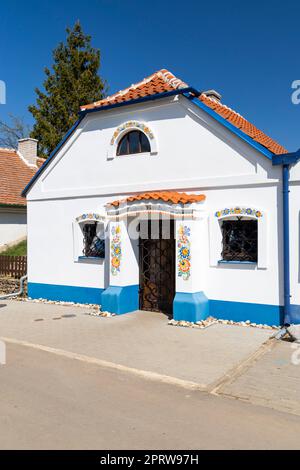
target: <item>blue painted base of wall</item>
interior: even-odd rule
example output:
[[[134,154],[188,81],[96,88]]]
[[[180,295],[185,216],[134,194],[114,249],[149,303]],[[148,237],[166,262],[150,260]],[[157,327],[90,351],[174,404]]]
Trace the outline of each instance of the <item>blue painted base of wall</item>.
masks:
[[[102,293],[101,300],[102,310],[117,314],[122,314],[131,312],[137,310],[139,307],[139,300],[138,295],[139,285],[132,285],[130,286],[110,286]]]
[[[181,320],[195,322],[206,319],[209,314],[209,301],[203,292],[191,293],[183,293],[177,292],[174,299],[173,306],[173,318],[178,321]]]
[[[215,300],[209,300],[210,310],[210,315],[219,319],[226,319],[236,321],[244,321],[249,320],[253,323],[262,324],[274,325],[278,326],[282,324],[283,320],[283,307],[281,306],[263,304],[249,303],[227,301]]]
[[[194,322],[202,320],[206,318],[210,315],[220,319],[227,319],[235,321],[242,321],[249,320],[254,323],[260,324],[277,325],[283,325],[283,307],[274,305],[237,302],[217,300],[208,300],[203,292],[193,293],[176,293],[173,305],[174,320],[182,320]],[[28,296],[34,299],[42,298],[47,300],[73,302],[87,304],[97,304],[102,305],[103,310],[118,314],[127,313],[139,309],[138,293],[139,285],[121,287],[111,286],[106,289],[96,288],[34,283],[29,282],[28,285]],[[290,323],[300,324],[300,305],[292,304]]]
[[[287,318],[286,321],[291,324],[299,324],[300,322],[300,305],[292,304],[290,306],[290,318]]]
[[[28,297],[35,299],[39,299],[39,298],[56,301],[62,301],[79,303],[88,304],[101,304],[101,295],[104,289],[99,288],[81,287],[73,286],[57,285],[37,283],[28,282]]]

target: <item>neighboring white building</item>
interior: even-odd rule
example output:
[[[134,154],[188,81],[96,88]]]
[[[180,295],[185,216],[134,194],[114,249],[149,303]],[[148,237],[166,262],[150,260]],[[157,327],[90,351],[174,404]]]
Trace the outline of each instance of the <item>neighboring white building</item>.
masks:
[[[9,246],[14,244],[24,239],[27,233],[26,200],[22,198],[21,193],[25,186],[36,173],[40,159],[37,159],[37,141],[33,139],[20,139],[18,150],[0,148],[0,252],[4,250]]]
[[[299,155],[290,154],[281,146],[220,101],[220,95],[212,90],[200,94],[166,70],[162,70],[140,82],[99,102],[82,107],[79,120],[25,189],[28,208],[28,289],[30,297],[101,304],[103,309],[120,314],[139,309],[164,311],[178,319],[196,321],[211,315],[217,317],[271,324],[282,324],[284,311],[288,322],[297,322],[300,317],[299,218],[300,200],[300,165],[295,165]],[[286,211],[287,193],[282,194],[282,162],[287,176],[290,162],[290,212]],[[290,215],[290,240],[291,266],[288,270],[288,233],[285,231],[285,251],[283,247],[283,225],[287,219]],[[166,238],[164,228],[171,233]]]

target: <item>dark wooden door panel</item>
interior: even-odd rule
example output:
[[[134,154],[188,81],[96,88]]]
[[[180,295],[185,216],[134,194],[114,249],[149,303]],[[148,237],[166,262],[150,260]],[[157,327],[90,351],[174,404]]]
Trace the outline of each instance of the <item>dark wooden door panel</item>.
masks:
[[[174,228],[174,222],[171,220],[171,228],[168,240],[163,238],[162,225],[160,220],[159,227],[159,238],[152,239],[140,238],[140,309],[144,310],[157,311],[163,312],[168,314],[172,314],[172,309],[175,292],[175,251]],[[151,222],[149,221],[148,235],[151,236]]]

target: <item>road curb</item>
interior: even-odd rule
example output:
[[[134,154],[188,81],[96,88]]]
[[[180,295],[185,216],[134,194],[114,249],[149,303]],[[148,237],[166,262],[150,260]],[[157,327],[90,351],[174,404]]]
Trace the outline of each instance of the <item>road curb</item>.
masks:
[[[243,374],[256,362],[276,345],[277,341],[274,337],[270,337],[253,353],[241,362],[215,382],[207,387],[207,392],[214,395],[222,395],[224,387],[233,382],[239,377]]]
[[[89,356],[67,351],[60,349],[15,339],[14,338],[0,337],[0,339],[6,343],[35,349],[57,355],[63,357],[91,364],[110,369],[128,373],[145,379],[151,381],[158,382],[170,385],[174,385],[189,390],[207,391],[207,386],[205,385],[194,382],[181,379],[174,377],[161,374],[155,372],[138,369]]]

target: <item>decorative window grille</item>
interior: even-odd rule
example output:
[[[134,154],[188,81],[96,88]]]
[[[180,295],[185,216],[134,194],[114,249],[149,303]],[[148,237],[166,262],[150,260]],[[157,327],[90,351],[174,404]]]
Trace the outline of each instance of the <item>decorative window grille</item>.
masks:
[[[225,261],[240,261],[257,262],[258,245],[257,228],[257,220],[243,220],[239,219],[237,220],[223,220],[222,225],[223,248],[222,253],[222,259]]]
[[[104,258],[105,256],[105,240],[99,236],[99,222],[94,222],[92,223],[85,223],[82,228],[83,236],[84,236],[83,241],[83,254],[85,257]]]
[[[146,135],[142,132],[138,130],[127,132],[120,141],[117,148],[117,156],[132,154],[142,153],[151,151],[150,143]]]

